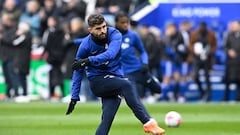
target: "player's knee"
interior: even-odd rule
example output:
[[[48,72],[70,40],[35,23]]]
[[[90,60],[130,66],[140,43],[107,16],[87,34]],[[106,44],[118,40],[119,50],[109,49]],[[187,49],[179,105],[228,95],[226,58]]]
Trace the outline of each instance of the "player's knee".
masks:
[[[123,89],[132,89],[132,86],[130,81],[129,80],[125,80],[121,82],[123,84],[121,85]]]

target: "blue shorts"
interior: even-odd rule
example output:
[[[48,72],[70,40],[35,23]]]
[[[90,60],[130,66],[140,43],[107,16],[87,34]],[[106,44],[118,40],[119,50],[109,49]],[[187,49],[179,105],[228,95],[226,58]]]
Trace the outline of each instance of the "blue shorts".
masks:
[[[161,61],[161,69],[163,76],[168,77],[170,77],[176,72],[180,73],[180,75],[188,75],[190,73],[191,69],[189,65],[190,64],[188,64],[184,62],[183,62],[179,64],[175,64],[174,62],[166,60],[162,60],[164,61]]]

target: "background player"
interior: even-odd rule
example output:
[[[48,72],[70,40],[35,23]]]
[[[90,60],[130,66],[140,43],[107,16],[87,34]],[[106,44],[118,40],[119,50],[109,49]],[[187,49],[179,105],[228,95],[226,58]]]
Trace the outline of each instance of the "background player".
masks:
[[[145,93],[140,94],[142,92],[140,91],[139,90],[142,86],[143,92],[145,88],[149,88],[150,89],[152,93],[160,93],[161,91],[160,83],[157,78],[152,76],[149,71],[148,62],[148,55],[140,38],[138,34],[134,31],[130,29],[129,28],[129,19],[128,15],[122,12],[118,14],[117,14],[115,18],[115,25],[118,30],[122,33],[122,43],[121,48],[122,64],[124,72],[126,76],[130,81],[135,82],[134,85],[137,85],[139,96],[143,99]]]

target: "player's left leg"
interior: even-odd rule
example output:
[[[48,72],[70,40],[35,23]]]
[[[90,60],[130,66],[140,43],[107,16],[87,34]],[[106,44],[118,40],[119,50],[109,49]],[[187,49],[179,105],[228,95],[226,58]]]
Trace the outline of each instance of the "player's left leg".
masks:
[[[150,73],[134,72],[135,73],[131,74],[132,77],[129,77],[131,81],[131,79],[131,78],[135,78],[133,79],[132,80],[133,80],[137,83],[141,84],[145,87],[150,89],[152,91],[150,92],[157,93],[161,93],[161,88],[160,81],[154,76]]]
[[[145,87],[149,88],[152,92],[157,93],[161,93],[161,84],[159,80],[154,76],[149,73],[148,74],[144,74],[143,77],[145,83],[144,84]]]
[[[96,132],[96,135],[106,135],[108,134],[113,121],[116,113],[118,109],[121,102],[121,98],[117,96],[112,96],[114,97],[102,97],[102,119],[100,124]]]

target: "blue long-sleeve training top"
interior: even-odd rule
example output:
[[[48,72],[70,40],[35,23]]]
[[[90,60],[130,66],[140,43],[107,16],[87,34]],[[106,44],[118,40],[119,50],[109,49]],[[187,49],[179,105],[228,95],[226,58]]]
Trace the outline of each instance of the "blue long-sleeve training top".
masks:
[[[121,50],[122,36],[120,32],[116,29],[112,27],[108,27],[107,30],[107,34],[108,42],[104,44],[96,44],[92,39],[92,35],[90,34],[85,38],[82,40],[76,55],[76,60],[85,59],[83,58],[88,58],[91,64],[89,66],[85,67],[86,71],[86,74],[89,80],[93,79],[95,76],[106,75],[110,74],[118,76],[123,76],[123,72],[121,64],[121,54],[120,56]],[[80,68],[82,69],[76,70],[73,73],[72,82],[73,80],[72,87],[72,96],[71,98],[76,100],[80,100],[79,95],[84,68]]]
[[[121,48],[122,64],[124,72],[124,74],[128,74],[141,69],[143,64],[148,64],[148,56],[143,44],[143,43],[137,33],[132,30],[129,29],[126,33],[122,35],[122,43]],[[136,51],[139,53],[140,57],[136,55]]]

